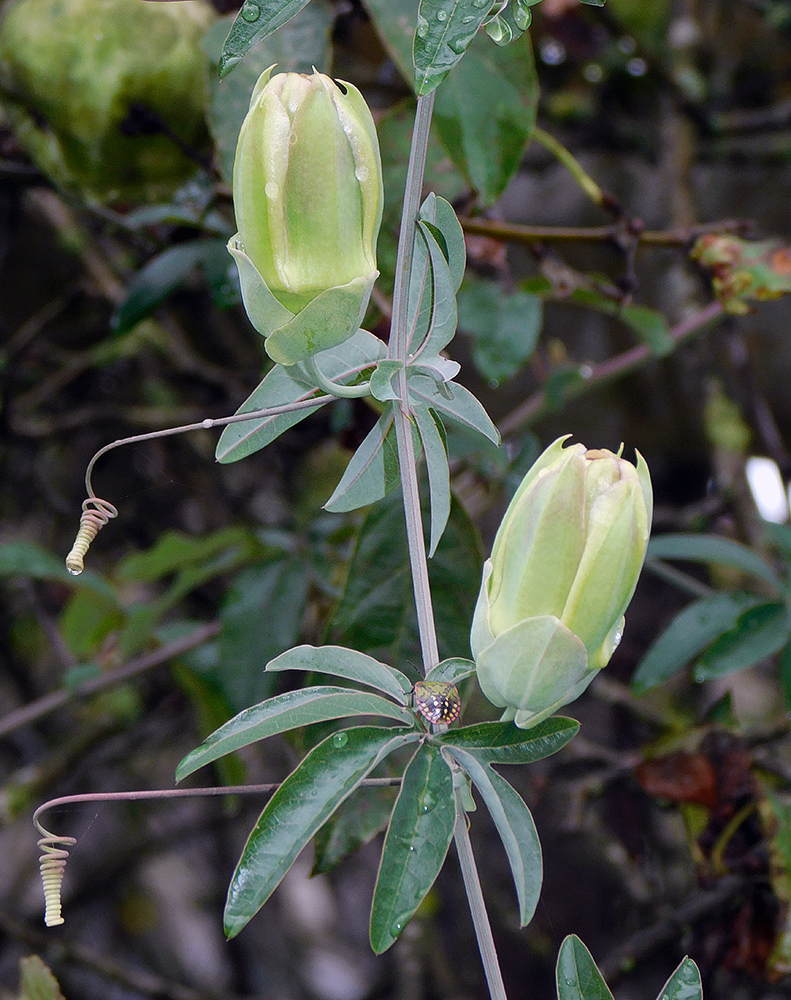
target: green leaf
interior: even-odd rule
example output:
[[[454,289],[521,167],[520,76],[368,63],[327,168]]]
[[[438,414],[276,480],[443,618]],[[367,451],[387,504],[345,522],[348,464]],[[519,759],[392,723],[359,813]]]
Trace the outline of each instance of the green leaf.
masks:
[[[309,573],[304,562],[300,557],[287,557],[242,570],[234,579],[223,600],[219,616],[222,626],[217,641],[220,668],[215,675],[218,687],[232,710],[238,711],[267,697],[273,692],[273,681],[263,670],[264,665],[299,640],[307,601]]]
[[[39,956],[35,955],[19,958],[20,978],[20,991],[18,1000],[65,1000],[57,981],[49,968]]]
[[[126,296],[116,309],[111,320],[111,325],[115,333],[119,335],[127,332],[137,323],[148,316],[174,291],[183,285],[196,267],[200,266],[211,271],[221,265],[227,273],[230,258],[227,252],[225,240],[212,238],[196,240],[175,245],[152,258],[135,275],[129,283]]]
[[[579,725],[577,721],[563,717],[553,716],[526,730],[519,729],[511,722],[489,722],[452,730],[433,738],[444,746],[454,747],[474,754],[477,760],[485,763],[508,764],[527,764],[543,759],[562,749],[578,733]]]
[[[788,608],[784,603],[771,602],[761,604],[745,611],[739,618],[734,628],[723,635],[704,653],[694,671],[695,681],[702,681],[727,675],[751,667],[777,652],[788,642],[791,625]]]
[[[262,417],[228,425],[223,432],[216,447],[216,459],[222,463],[230,463],[249,456],[269,444],[285,431],[316,411],[320,407]],[[286,405],[307,399],[316,394],[315,386],[298,368],[275,365],[239,409],[238,413],[250,413],[261,409]],[[386,353],[386,347],[380,340],[364,330],[359,330],[341,346],[322,352],[322,370],[331,380],[346,380],[375,365]]]
[[[0,578],[11,577],[22,577],[30,579],[51,580],[67,584],[75,588],[84,588],[97,594],[108,601],[117,602],[117,597],[112,587],[96,574],[86,570],[78,576],[71,575],[66,568],[64,559],[58,556],[29,540],[22,539],[0,543]]]
[[[417,361],[423,352],[427,356],[436,355],[448,345],[455,334],[457,322],[457,314],[454,284],[448,263],[430,226],[419,220],[417,225],[426,242],[431,266],[431,318],[428,333],[423,342],[418,346],[417,341],[410,342],[415,354],[413,360]]]
[[[58,627],[64,643],[73,657],[79,661],[84,661],[98,655],[103,644],[114,631],[122,627],[125,619],[125,615],[116,598],[109,598],[85,588],[80,588],[74,594],[65,607],[58,621]]]
[[[492,7],[490,0],[420,0],[413,50],[413,58],[415,70],[415,90],[419,97],[430,93],[440,84],[469,48],[477,32]]]
[[[224,180],[232,184],[233,166],[238,136],[249,107],[251,93],[261,73],[275,63],[278,72],[310,73],[313,67],[326,74],[331,66],[331,36],[334,20],[333,6],[323,0],[313,0],[281,29],[250,51],[234,73],[222,79],[211,73],[209,84],[208,124],[215,143],[218,161]],[[202,47],[212,62],[218,62],[234,16],[229,15],[215,22],[204,37]]]
[[[376,715],[394,719],[407,726],[414,726],[415,720],[413,714],[378,695],[337,687],[320,685],[301,689],[276,696],[258,705],[245,709],[214,732],[198,747],[187,755],[176,768],[176,780],[180,781],[199,768],[227,754],[273,735],[320,722],[359,715]]]
[[[472,660],[456,657],[452,657],[441,662],[432,668],[425,677],[425,681],[456,684],[469,677],[475,673],[475,664]]]
[[[246,0],[233,23],[224,44],[218,67],[220,78],[227,76],[252,47],[284,25],[307,5],[308,0]]]
[[[754,594],[738,591],[718,593],[701,599],[689,605],[676,615],[668,627],[651,646],[639,664],[632,680],[632,687],[637,694],[642,694],[667,680],[683,668],[717,638],[731,629],[743,613],[760,602],[761,598]]]
[[[627,304],[620,309],[618,316],[656,355],[661,357],[669,355],[675,348],[676,344],[670,333],[670,328],[666,317],[659,311],[643,306],[631,304]]]
[[[466,264],[466,246],[462,227],[451,204],[445,199],[431,191],[424,201],[419,212],[419,219],[427,224],[441,248],[443,255],[448,263],[452,279],[453,292],[458,292],[463,278]]]
[[[660,991],[656,1000],[703,1000],[703,993],[700,972],[694,961],[689,958],[685,957]]]
[[[745,545],[732,540],[710,535],[684,534],[668,534],[654,537],[650,540],[647,554],[647,558],[684,560],[722,565],[737,569],[761,579],[770,584],[777,593],[783,593],[783,585],[772,568],[766,561]]]
[[[400,491],[394,493],[371,509],[359,528],[342,595],[328,626],[327,633],[332,640],[398,663],[419,662],[420,650]],[[429,568],[440,654],[443,658],[469,649],[469,631],[481,576],[482,558],[477,532],[458,503],[453,499],[448,525]]]
[[[456,815],[451,770],[438,748],[427,742],[421,745],[405,771],[385,840],[371,911],[370,928],[371,947],[376,954],[381,954],[393,944],[432,886],[443,864],[452,838]]]
[[[483,434],[486,438],[496,444],[500,444],[500,434],[481,404],[471,392],[456,382],[449,382],[439,386],[436,381],[424,375],[411,375],[408,380],[409,395],[415,405],[425,404],[431,407],[454,422]]]
[[[558,1000],[613,1000],[612,995],[600,973],[590,953],[581,940],[575,935],[569,935],[564,940],[559,951],[556,973]]]
[[[377,502],[398,485],[400,478],[393,420],[392,406],[388,404],[380,418],[358,448],[333,493],[324,505],[324,509],[336,513],[354,510]]]
[[[254,534],[247,529],[235,526],[222,529],[204,536],[197,537],[173,530],[164,532],[151,548],[127,557],[119,564],[117,572],[121,580],[140,583],[152,583],[172,574],[197,566],[203,566],[217,557],[229,552],[247,556],[259,555],[265,551]]]
[[[288,650],[266,665],[267,671],[295,670],[332,675],[371,687],[389,695],[403,705],[409,704],[413,684],[402,672],[356,650],[332,645],[316,647],[308,645],[303,645]]]
[[[237,935],[267,900],[309,840],[376,765],[390,754],[419,740],[419,733],[373,727],[359,727],[334,733],[315,747],[283,782],[266,805],[249,837],[230,884],[225,910],[225,930],[228,937]]]
[[[526,926],[532,918],[540,895],[543,869],[540,843],[533,819],[527,806],[510,784],[492,769],[477,752],[467,752],[455,746],[447,745],[447,751],[467,773],[480,793],[492,817],[506,852],[514,881],[518,900],[521,926]]]
[[[428,476],[431,508],[429,558],[433,557],[443,533],[450,514],[451,499],[449,467],[445,445],[434,415],[429,407],[418,406],[413,409],[412,414],[423,446]]]
[[[529,35],[524,35],[505,48],[493,45],[482,33],[475,41],[464,60],[457,66],[437,92],[433,120],[436,133],[455,165],[478,193],[483,206],[491,206],[500,197],[521,164],[535,124],[539,95],[538,82]]]
[[[314,837],[315,854],[312,874],[326,873],[334,869],[342,859],[370,841],[387,827],[393,808],[397,792],[397,787],[371,787],[365,786],[360,788],[341,805]]]
[[[474,337],[473,358],[477,370],[491,383],[497,384],[514,376],[525,364],[535,348],[543,324],[543,309],[540,297],[520,291],[506,293],[496,282],[477,281],[461,291],[458,301],[460,331]]]

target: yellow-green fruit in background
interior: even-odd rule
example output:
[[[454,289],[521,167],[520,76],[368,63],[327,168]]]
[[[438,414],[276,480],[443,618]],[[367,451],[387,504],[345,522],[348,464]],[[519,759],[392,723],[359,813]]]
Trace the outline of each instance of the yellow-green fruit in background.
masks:
[[[196,171],[196,163],[177,147],[179,142],[191,150],[206,151],[208,140],[204,114],[209,65],[199,45],[215,14],[206,0],[183,0],[177,3],[152,3],[145,0],[14,0],[4,6],[0,23],[0,102],[20,143],[39,168],[57,184],[96,201],[134,201],[166,198]]]

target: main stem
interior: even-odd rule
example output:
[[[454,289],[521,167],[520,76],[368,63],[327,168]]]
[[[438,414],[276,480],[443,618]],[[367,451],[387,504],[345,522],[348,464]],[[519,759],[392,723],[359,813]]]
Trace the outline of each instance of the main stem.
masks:
[[[425,673],[439,661],[439,655],[429,579],[412,427],[409,415],[406,372],[405,367],[399,372],[398,385],[400,404],[393,407],[408,545],[423,663]],[[407,175],[395,277],[389,356],[406,363],[409,349],[408,311],[410,282],[417,217],[420,202],[434,96],[433,94],[418,99]],[[491,1000],[507,999],[467,827],[467,817],[459,801],[454,836],[464,882]]]
[[[408,411],[406,372],[403,368],[398,377],[398,389],[401,403],[393,408],[407,537],[424,673],[439,662],[439,657],[427,563],[412,426]],[[408,322],[409,288],[417,218],[420,203],[434,97],[433,93],[418,99],[406,184],[396,267],[389,353],[390,357],[406,362],[408,349]]]

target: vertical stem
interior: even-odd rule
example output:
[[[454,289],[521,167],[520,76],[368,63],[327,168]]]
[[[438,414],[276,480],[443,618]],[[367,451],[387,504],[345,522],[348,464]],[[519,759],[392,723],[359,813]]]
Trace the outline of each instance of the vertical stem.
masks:
[[[491,1000],[507,1000],[490,924],[486,910],[479,877],[472,850],[467,823],[467,815],[461,807],[461,803],[457,801],[457,815],[454,833],[454,839],[480,953],[490,994]]]
[[[439,657],[428,572],[412,427],[408,412],[406,372],[403,368],[398,377],[399,404],[394,407],[394,419],[401,476],[407,537],[424,673],[439,661]],[[389,356],[406,362],[408,348],[408,322],[409,288],[412,265],[417,216],[420,203],[434,97],[433,93],[418,99],[406,182],[395,277]]]

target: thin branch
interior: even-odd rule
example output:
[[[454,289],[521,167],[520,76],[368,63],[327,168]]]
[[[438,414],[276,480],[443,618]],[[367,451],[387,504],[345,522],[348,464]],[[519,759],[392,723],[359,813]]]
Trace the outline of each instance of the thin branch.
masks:
[[[568,386],[565,392],[564,403],[581,396],[640,367],[657,356],[650,346],[641,344],[606,361],[586,369],[586,377]],[[544,390],[539,390],[507,415],[499,425],[500,434],[504,437],[522,430],[553,411],[553,407]],[[719,301],[708,305],[692,316],[682,321],[670,331],[670,336],[677,346],[727,315]]]
[[[63,688],[48,694],[23,707],[8,713],[0,721],[0,737],[6,736],[23,726],[38,720],[72,701],[88,696],[138,675],[202,644],[218,634],[220,627],[219,622],[211,622],[151,653],[138,657],[115,669],[83,683],[74,691]]]

